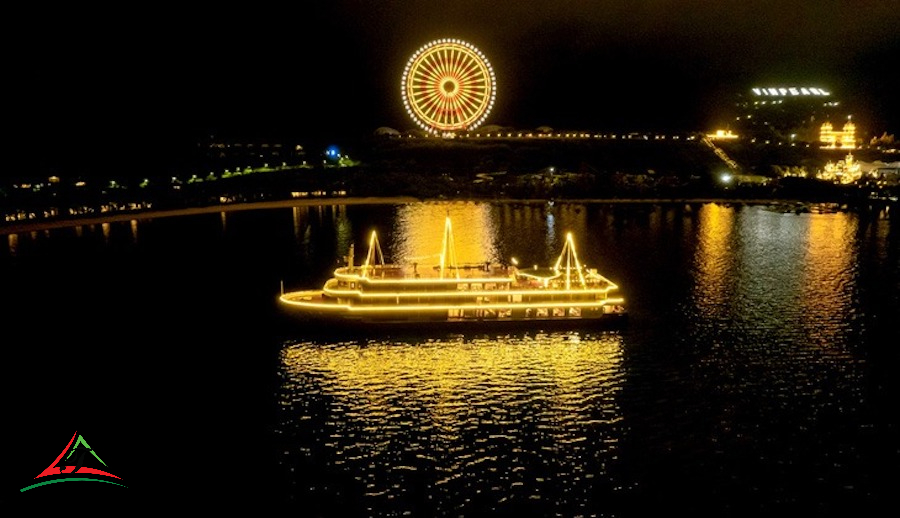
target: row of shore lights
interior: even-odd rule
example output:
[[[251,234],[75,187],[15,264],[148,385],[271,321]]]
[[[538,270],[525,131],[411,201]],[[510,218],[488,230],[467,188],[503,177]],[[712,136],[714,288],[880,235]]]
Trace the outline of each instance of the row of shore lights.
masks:
[[[401,96],[405,108],[409,115],[418,126],[425,131],[437,135],[441,135],[441,131],[437,128],[433,127],[422,121],[416,116],[410,106],[405,94],[407,85],[407,79],[411,67],[413,63],[422,53],[431,48],[438,45],[458,45],[464,47],[477,55],[482,61],[486,67],[490,75],[490,99],[486,109],[481,117],[466,129],[473,129],[478,127],[484,122],[491,111],[495,102],[496,82],[494,71],[490,63],[481,51],[469,43],[458,39],[445,38],[432,41],[419,48],[409,59],[403,73],[401,81]]]

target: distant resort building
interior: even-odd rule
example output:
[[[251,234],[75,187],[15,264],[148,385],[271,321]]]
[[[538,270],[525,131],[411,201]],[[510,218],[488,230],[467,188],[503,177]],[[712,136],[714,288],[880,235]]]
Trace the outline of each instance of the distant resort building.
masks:
[[[896,185],[900,184],[900,162],[886,163],[878,160],[871,162],[858,161],[852,153],[848,153],[845,158],[836,162],[828,161],[816,175],[817,179],[846,185],[864,180],[874,182],[880,186]]]
[[[817,178],[822,180],[831,181],[836,183],[847,184],[855,182],[862,178],[862,171],[861,164],[854,159],[852,153],[848,153],[844,160],[840,160],[836,163],[829,161],[826,163],[822,171],[817,174]]]
[[[881,161],[874,161],[869,169],[864,172],[865,176],[875,182],[880,186],[895,186],[900,185],[900,161],[886,163]]]
[[[820,129],[820,142],[823,148],[832,149],[846,149],[851,150],[857,148],[856,133],[856,127],[854,123],[848,120],[844,125],[842,130],[835,130],[830,122],[823,123]]]
[[[814,143],[819,140],[821,122],[836,119],[842,102],[830,91],[819,87],[797,86],[781,87],[754,87],[740,94],[736,103],[737,113],[733,125],[737,134],[749,140]]]

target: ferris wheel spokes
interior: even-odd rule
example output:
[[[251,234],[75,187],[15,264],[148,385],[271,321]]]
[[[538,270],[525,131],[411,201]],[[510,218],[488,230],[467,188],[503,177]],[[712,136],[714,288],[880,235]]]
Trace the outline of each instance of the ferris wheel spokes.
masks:
[[[403,100],[409,114],[420,127],[432,133],[440,133],[474,128],[483,122],[492,107],[495,96],[494,75],[490,65],[481,53],[470,44],[457,40],[437,40],[420,48],[409,61],[405,70],[402,85]]]

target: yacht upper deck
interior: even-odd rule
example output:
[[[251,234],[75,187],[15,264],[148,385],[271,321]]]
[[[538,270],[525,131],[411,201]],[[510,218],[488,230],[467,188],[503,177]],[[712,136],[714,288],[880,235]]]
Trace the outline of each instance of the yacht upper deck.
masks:
[[[359,280],[366,279],[378,281],[399,281],[415,279],[454,282],[460,280],[477,280],[481,279],[496,282],[510,281],[515,277],[516,267],[497,264],[469,264],[442,268],[438,266],[412,264],[396,264],[351,266],[341,267],[334,271],[336,278],[344,280]]]
[[[592,269],[582,265],[577,258],[571,233],[567,234],[565,246],[553,267],[518,268],[514,258],[511,265],[488,262],[480,263],[457,263],[455,256],[450,221],[447,217],[439,263],[420,264],[416,262],[396,263],[386,263],[374,230],[370,236],[368,252],[363,264],[354,264],[354,248],[351,243],[346,266],[337,268],[327,287],[352,290],[363,284],[374,286],[381,285],[381,289],[405,285],[404,290],[412,289],[416,286],[433,286],[425,291],[430,291],[439,286],[457,285],[459,290],[519,289],[524,290],[540,289],[563,290],[603,290],[617,289],[616,285]]]

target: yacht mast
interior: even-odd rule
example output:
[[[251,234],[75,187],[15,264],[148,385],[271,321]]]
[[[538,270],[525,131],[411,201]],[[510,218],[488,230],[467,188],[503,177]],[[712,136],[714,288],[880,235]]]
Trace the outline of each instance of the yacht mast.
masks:
[[[378,241],[376,231],[373,230],[369,242],[369,246],[366,258],[362,268],[362,276],[366,278],[370,266],[374,269],[377,264],[383,267],[385,263],[383,254]]]
[[[452,234],[452,226],[449,214],[445,220],[445,224],[442,245],[442,250],[440,256],[440,278],[443,279],[447,268],[451,268],[455,269],[455,278],[460,278],[459,270],[457,267],[454,244]]]
[[[571,270],[574,269],[578,272],[578,279],[583,289],[587,289],[587,284],[585,280],[582,267],[578,259],[575,249],[574,241],[571,231],[566,235],[566,242],[553,270],[559,271],[564,257],[566,262],[565,269],[565,286],[568,291],[571,287],[572,275]]]

